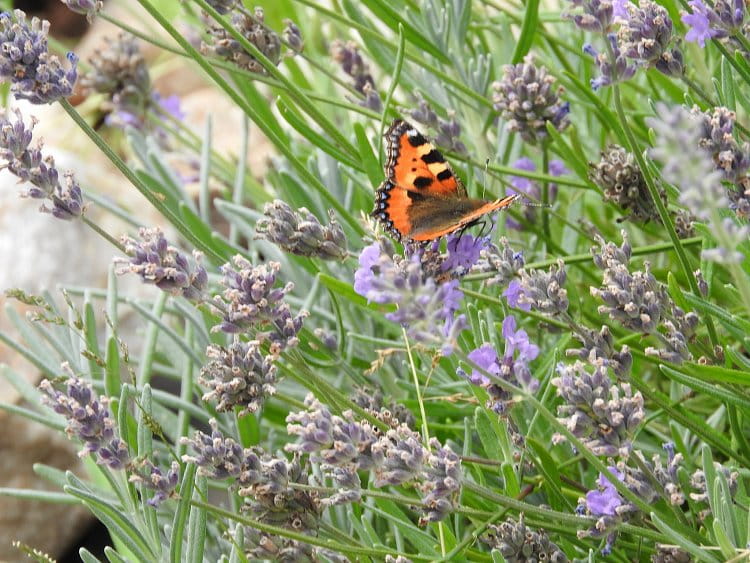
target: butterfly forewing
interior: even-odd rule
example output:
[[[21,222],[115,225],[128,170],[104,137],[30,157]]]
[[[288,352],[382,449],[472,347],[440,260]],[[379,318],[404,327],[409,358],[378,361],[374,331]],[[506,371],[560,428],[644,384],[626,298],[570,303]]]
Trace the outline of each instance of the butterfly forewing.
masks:
[[[418,131],[406,121],[396,119],[386,133],[386,147],[387,159],[385,167],[386,178],[377,191],[375,205],[372,215],[378,219],[392,235],[400,239],[404,237],[419,241],[433,240],[473,224],[483,215],[510,205],[517,196],[509,196],[503,199],[492,201],[468,198],[464,187],[440,152]]]

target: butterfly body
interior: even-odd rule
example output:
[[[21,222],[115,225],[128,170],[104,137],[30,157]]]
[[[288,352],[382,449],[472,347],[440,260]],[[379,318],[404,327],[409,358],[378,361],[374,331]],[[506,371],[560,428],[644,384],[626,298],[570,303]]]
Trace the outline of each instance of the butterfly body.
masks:
[[[465,187],[440,152],[417,130],[407,122],[397,119],[392,124],[385,135],[387,160],[385,166],[386,178],[377,191],[373,215],[398,239],[406,238],[416,241],[426,242],[468,227],[480,220],[482,216],[510,205],[518,196],[514,195],[492,201],[468,198]]]

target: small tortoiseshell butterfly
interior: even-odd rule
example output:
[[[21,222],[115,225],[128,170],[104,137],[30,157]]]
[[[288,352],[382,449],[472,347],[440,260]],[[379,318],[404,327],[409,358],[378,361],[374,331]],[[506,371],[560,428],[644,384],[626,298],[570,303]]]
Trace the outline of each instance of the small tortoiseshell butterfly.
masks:
[[[417,241],[430,241],[473,225],[484,215],[508,206],[520,196],[516,194],[492,201],[468,198],[465,188],[441,153],[416,129],[406,121],[396,118],[385,135],[387,160],[385,166],[386,178],[377,191],[374,210],[371,215],[379,220],[390,233],[400,240],[405,238]]]

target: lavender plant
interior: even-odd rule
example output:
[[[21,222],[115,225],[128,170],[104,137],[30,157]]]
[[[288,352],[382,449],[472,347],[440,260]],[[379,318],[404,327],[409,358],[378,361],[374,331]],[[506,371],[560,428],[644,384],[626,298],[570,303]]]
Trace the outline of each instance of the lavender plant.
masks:
[[[750,54],[743,1],[569,0],[558,16],[536,2],[416,2],[267,3],[263,7],[235,1],[136,0],[149,20],[120,23],[107,3],[62,1],[72,11],[121,24],[131,35],[112,35],[78,73],[75,54],[66,66],[48,35],[55,26],[17,11],[0,14],[0,79],[8,84],[8,108],[0,119],[0,165],[18,180],[20,195],[40,200],[62,230],[77,224],[112,243],[113,273],[105,290],[78,286],[34,296],[18,287],[6,295],[28,309],[25,318],[9,309],[8,320],[20,336],[0,333],[0,339],[30,361],[30,374],[4,365],[0,372],[25,400],[2,408],[58,431],[77,444],[89,474],[61,473],[38,464],[37,471],[60,490],[35,497],[82,504],[108,528],[108,560],[159,561],[574,561],[738,561],[747,557],[750,384],[750,269],[747,262],[750,206]],[[36,103],[78,126],[122,175],[121,189],[142,193],[162,221],[102,191],[81,169],[60,174],[51,156],[56,140],[32,140]],[[390,204],[399,221],[450,223],[464,216],[438,153],[446,157],[471,198],[493,199],[515,192],[525,202],[432,241],[392,240],[367,218],[387,159],[394,166]],[[251,127],[212,115],[215,135],[240,134],[235,156],[195,134],[190,115],[176,120],[156,92],[160,69],[177,67],[237,106]],[[412,121],[434,148],[411,133],[393,148],[380,135],[397,116]],[[194,162],[199,184],[196,196],[174,163]],[[271,153],[260,179],[250,154],[266,141]],[[95,125],[125,129],[111,147]],[[24,497],[25,491],[0,487],[0,496]],[[110,213],[126,223],[94,219]],[[104,558],[82,549],[86,562]]]

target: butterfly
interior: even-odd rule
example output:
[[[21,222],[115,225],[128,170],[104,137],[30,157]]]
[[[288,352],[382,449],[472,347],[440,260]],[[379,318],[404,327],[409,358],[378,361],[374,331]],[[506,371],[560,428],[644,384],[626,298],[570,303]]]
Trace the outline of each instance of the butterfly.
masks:
[[[494,200],[474,199],[468,197],[465,187],[443,156],[428,139],[409,123],[396,118],[385,134],[387,158],[385,168],[386,178],[377,190],[374,210],[370,214],[383,224],[386,230],[399,240],[404,238],[422,242],[427,242],[466,228],[478,222],[484,215],[510,206],[520,195],[515,194]]]

